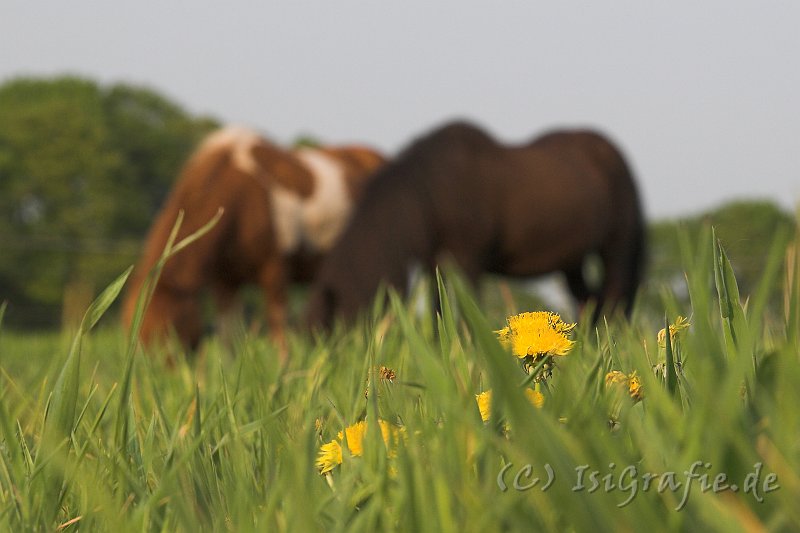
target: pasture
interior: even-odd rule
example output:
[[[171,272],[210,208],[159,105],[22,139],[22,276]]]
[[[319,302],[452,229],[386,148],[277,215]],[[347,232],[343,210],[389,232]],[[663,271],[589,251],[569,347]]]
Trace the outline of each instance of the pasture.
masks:
[[[592,325],[581,316],[565,334],[574,343],[565,355],[544,356],[527,368],[497,337],[508,315],[536,309],[516,308],[517,295],[486,308],[454,271],[435,279],[444,304],[438,320],[392,294],[386,305],[377,304],[351,328],[337,328],[328,337],[289,332],[287,366],[281,367],[277,346],[243,331],[229,344],[210,338],[193,359],[142,354],[136,342],[103,314],[122,287],[123,276],[96,299],[79,330],[49,335],[23,335],[0,329],[0,526],[4,530],[113,531],[295,531],[334,530],[479,531],[483,530],[608,531],[664,530],[791,531],[800,527],[800,420],[795,412],[800,401],[800,260],[779,246],[763,259],[763,277],[752,294],[739,294],[730,262],[709,231],[699,238],[680,242],[690,301],[683,304],[668,287],[661,287],[658,313],[636,304],[630,320]],[[492,389],[488,420],[483,422],[475,396]],[[768,313],[768,295],[777,288],[782,297],[778,313]],[[628,377],[620,384],[606,376],[613,371],[638,375],[638,389]],[[524,391],[534,387],[544,400],[534,407]]]

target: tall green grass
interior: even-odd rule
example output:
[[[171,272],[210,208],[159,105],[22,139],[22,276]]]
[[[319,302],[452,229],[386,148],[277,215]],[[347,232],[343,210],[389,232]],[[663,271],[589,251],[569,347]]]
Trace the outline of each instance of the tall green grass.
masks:
[[[545,406],[536,410],[522,393],[526,375],[492,332],[504,325],[505,315],[487,315],[458,276],[450,272],[438,280],[443,312],[435,319],[392,295],[350,329],[339,328],[331,336],[292,335],[288,366],[280,366],[277,349],[267,339],[243,334],[227,344],[211,338],[195,357],[177,357],[170,367],[159,353],[143,356],[136,342],[111,324],[92,329],[124,283],[124,275],[98,297],[70,343],[62,336],[31,339],[0,331],[0,529],[17,531],[376,530],[451,531],[476,530],[621,531],[657,530],[792,531],[800,528],[800,416],[800,347],[797,331],[800,308],[800,261],[783,261],[785,251],[777,247],[765,261],[764,286],[752,299],[741,296],[723,247],[709,233],[698,242],[683,242],[691,308],[682,308],[666,293],[663,315],[610,321],[594,327],[582,319],[572,334],[577,343],[570,354],[561,358],[544,389]],[[320,446],[360,419],[369,422],[362,457],[348,457],[326,477],[314,467]],[[641,376],[645,398],[638,403],[605,383],[605,374],[613,369]],[[785,282],[785,316],[775,319],[764,317],[766,287]],[[400,444],[389,454],[376,427],[379,418],[404,429]],[[690,317],[691,328],[658,346],[657,332],[680,315]],[[479,415],[474,394],[493,389],[492,419],[484,424]],[[377,367],[392,368],[395,380],[380,380]],[[686,473],[696,462],[688,494]],[[724,474],[716,489],[701,490]],[[739,490],[718,490],[735,483]]]

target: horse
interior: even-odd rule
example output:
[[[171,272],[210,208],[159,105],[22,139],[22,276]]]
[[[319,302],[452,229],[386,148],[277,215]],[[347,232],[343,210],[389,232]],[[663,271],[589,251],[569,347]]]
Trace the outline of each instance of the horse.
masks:
[[[382,155],[366,146],[302,147],[288,152],[251,129],[229,125],[211,133],[189,158],[146,238],[143,253],[131,277],[122,311],[123,325],[131,326],[143,283],[161,255],[181,209],[186,214],[177,236],[178,240],[198,230],[223,207],[222,217],[210,231],[166,262],[142,320],[140,338],[147,346],[173,331],[186,349],[196,349],[203,333],[202,297],[209,288],[220,315],[229,314],[234,307],[238,289],[246,284],[258,284],[263,293],[266,322],[277,343],[285,348],[285,327],[287,320],[287,290],[289,282],[310,282],[324,254],[332,246],[342,229],[371,172],[385,162]]]
[[[312,288],[306,311],[306,324],[312,329],[329,329],[337,316],[348,323],[374,298],[381,284],[405,293],[409,267],[416,264],[431,272],[445,253],[474,285],[483,273],[523,278],[561,271],[565,275],[569,290],[582,308],[592,298],[598,311],[620,309],[629,315],[642,272],[645,240],[643,215],[633,175],[621,152],[604,135],[592,130],[555,130],[522,145],[503,145],[474,124],[456,120],[418,138],[374,175],[339,241],[327,255]],[[584,261],[591,256],[600,256],[604,277],[597,287],[584,278]]]

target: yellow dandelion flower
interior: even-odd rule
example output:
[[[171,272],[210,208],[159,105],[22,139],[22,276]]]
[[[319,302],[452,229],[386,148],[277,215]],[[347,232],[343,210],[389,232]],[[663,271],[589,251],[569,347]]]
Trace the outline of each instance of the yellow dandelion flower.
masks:
[[[613,385],[623,386],[627,386],[629,395],[636,401],[638,401],[642,399],[644,395],[640,379],[635,370],[629,375],[617,370],[614,370],[606,374],[605,380],[607,388]]]
[[[511,347],[511,329],[507,326],[503,328],[494,332],[497,336],[502,345],[507,348]]]
[[[629,393],[632,398],[637,401],[643,399],[644,394],[640,379],[635,370],[629,376],[629,380],[628,385],[629,389]]]
[[[670,339],[674,341],[680,332],[688,328],[691,324],[686,317],[678,316],[675,322],[669,326]],[[658,333],[657,339],[659,347],[666,347],[666,328],[662,328]]]
[[[340,431],[337,436],[340,441],[343,441],[346,434],[346,443],[349,451],[352,456],[361,456],[363,453],[363,439],[366,433],[366,421],[360,421],[355,424],[345,428],[344,432]]]
[[[620,371],[614,370],[606,374],[605,381],[607,387],[613,384],[627,383],[628,379],[627,375]]]
[[[400,440],[401,436],[405,439],[406,438],[405,429],[404,427],[400,427],[379,419],[378,421],[384,443],[387,448],[387,456],[391,458],[397,456],[397,446]]]
[[[339,432],[336,439],[320,447],[316,464],[321,474],[328,472],[343,461],[342,445],[346,439],[346,443],[350,456],[354,457],[363,456],[363,443],[367,430],[367,421],[360,421]],[[386,445],[389,457],[397,456],[395,446],[400,440],[400,436],[404,434],[404,428],[395,426],[383,420],[378,421],[384,443]]]
[[[492,395],[492,391],[488,390],[476,395],[475,395],[482,421],[486,422],[490,419]],[[532,405],[537,408],[541,408],[544,404],[545,399],[543,394],[539,391],[527,387],[524,392],[526,396]]]
[[[480,413],[481,419],[485,422],[489,421],[491,410],[491,390],[475,395],[476,399]]]
[[[321,475],[331,471],[333,468],[342,463],[342,449],[339,441],[334,440],[321,446],[316,463],[316,465],[320,472]]]
[[[540,311],[523,313],[507,317],[508,326],[495,332],[502,344],[511,347],[513,354],[520,358],[525,358],[530,356],[537,357],[545,355],[567,355],[575,343],[566,336],[576,326],[562,321],[559,314],[548,312]]]
[[[545,402],[545,398],[543,394],[539,391],[528,387],[525,391],[525,395],[534,407],[538,408],[542,408]]]

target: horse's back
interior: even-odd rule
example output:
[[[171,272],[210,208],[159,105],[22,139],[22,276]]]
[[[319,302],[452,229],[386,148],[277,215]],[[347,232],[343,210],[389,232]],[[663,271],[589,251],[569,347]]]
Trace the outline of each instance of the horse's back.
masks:
[[[592,173],[600,179],[606,182],[608,187],[608,200],[612,205],[614,210],[641,215],[641,210],[634,175],[619,147],[602,133],[592,130],[576,130],[572,131],[557,131],[546,134],[533,143],[556,152],[562,152],[564,157],[582,160],[586,167],[585,174]]]
[[[545,150],[554,155],[573,160],[582,160],[593,165],[600,174],[610,181],[633,183],[633,176],[620,149],[605,135],[597,131],[588,129],[580,130],[557,130],[549,132],[537,138],[530,144],[530,148]]]
[[[552,131],[538,137],[523,149],[534,157],[539,156],[539,162],[530,165],[551,174],[550,179],[557,180],[559,192],[566,200],[571,194],[564,189],[571,187],[583,190],[586,196],[585,203],[596,204],[597,207],[606,206],[601,215],[606,218],[614,217],[614,211],[639,212],[640,207],[633,174],[620,149],[605,135],[597,131],[586,129],[582,130],[560,130]]]
[[[600,250],[613,235],[620,232],[619,226],[640,224],[639,204],[631,174],[619,150],[604,136],[591,130],[557,130],[541,135],[529,143],[507,148],[502,157],[492,163],[483,173],[496,187],[485,196],[494,200],[493,210],[497,221],[492,269],[500,273],[523,276],[540,274],[580,264],[587,253]]]

